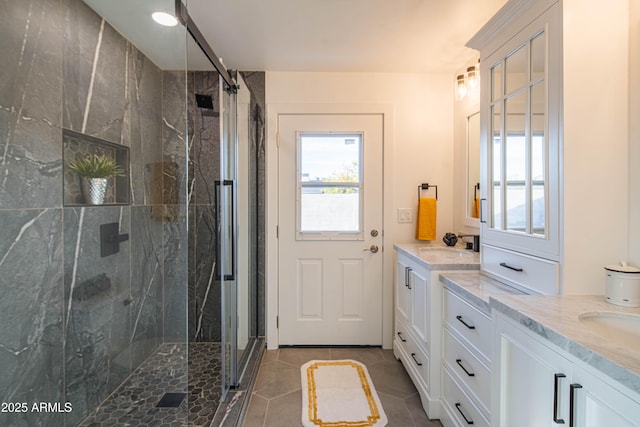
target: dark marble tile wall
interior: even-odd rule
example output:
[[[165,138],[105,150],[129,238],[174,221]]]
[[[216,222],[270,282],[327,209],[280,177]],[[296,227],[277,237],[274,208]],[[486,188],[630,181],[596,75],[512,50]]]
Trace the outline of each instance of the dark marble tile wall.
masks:
[[[61,84],[62,48],[61,38],[64,30],[61,2],[46,0],[0,0],[0,55],[2,62],[0,69],[0,177],[0,209],[52,208],[61,206],[62,172],[61,120],[62,94]]]
[[[0,364],[2,373],[0,377],[0,401],[10,403],[28,403],[28,412],[18,413],[0,412],[0,426],[47,426],[62,425],[62,416],[58,414],[38,414],[30,411],[32,402],[64,402],[64,366],[62,346],[64,301],[62,291],[63,234],[62,213],[60,209],[47,209],[9,210],[1,209],[0,214],[0,292]]]
[[[188,115],[184,108],[187,79],[185,72],[163,71],[162,76],[162,149],[163,157],[161,165],[163,184],[162,192],[163,244],[164,249],[163,268],[164,281],[163,286],[163,328],[165,341],[183,342],[186,338],[187,330],[188,300],[187,302],[188,260],[188,210],[187,206],[190,184],[188,173],[188,153],[187,148],[188,134],[186,126]]]
[[[249,170],[251,174],[250,179],[250,186],[253,190],[249,203],[249,209],[251,213],[251,217],[249,234],[251,243],[250,260],[251,269],[250,273],[251,287],[251,300],[254,305],[251,312],[256,317],[253,323],[257,330],[253,332],[259,336],[265,336],[265,299],[266,295],[265,288],[265,215],[266,209],[265,196],[266,192],[265,167],[265,106],[266,102],[265,95],[266,80],[265,72],[241,72],[242,76],[251,93],[251,110],[249,140],[250,147],[249,154],[250,161]]]
[[[220,179],[220,129],[219,106],[219,78],[216,72],[197,71],[188,73],[188,101],[187,106],[190,137],[189,141],[190,187],[189,197],[191,212],[189,247],[189,338],[193,341],[208,341],[219,342],[221,338],[221,302],[220,281],[215,278],[217,243],[215,228],[215,181]],[[201,108],[197,104],[195,94],[212,96],[214,109]]]
[[[71,413],[44,413],[0,414],[0,426],[73,426],[112,392],[162,341],[186,341],[187,206],[185,80],[176,73],[164,73],[130,43],[79,0],[0,0],[0,128],[0,292],[4,296],[0,301],[0,395],[2,402],[70,402],[74,407]],[[131,147],[131,206],[63,208],[62,171],[62,127]],[[129,239],[121,244],[119,254],[100,257],[99,225],[110,222],[119,223],[120,232],[129,234]]]

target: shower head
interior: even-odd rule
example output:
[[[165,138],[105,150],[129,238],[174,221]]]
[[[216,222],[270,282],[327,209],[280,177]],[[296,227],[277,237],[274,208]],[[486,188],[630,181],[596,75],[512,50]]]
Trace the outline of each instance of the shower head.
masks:
[[[195,94],[196,97],[197,107],[212,110],[214,109],[213,104],[213,100],[212,96],[208,95],[200,94]]]

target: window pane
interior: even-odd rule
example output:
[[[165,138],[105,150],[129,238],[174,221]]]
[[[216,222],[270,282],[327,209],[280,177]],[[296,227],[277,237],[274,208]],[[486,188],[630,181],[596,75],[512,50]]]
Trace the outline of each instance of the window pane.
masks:
[[[298,177],[300,197],[298,203],[299,231],[303,233],[357,233],[361,232],[362,184],[362,134],[301,134],[299,142],[299,162]]]
[[[543,32],[531,41],[531,82],[544,78],[545,72],[546,44],[545,37],[545,33]]]
[[[361,135],[301,135],[301,181],[340,182],[360,182],[360,163]]]
[[[506,60],[506,73],[505,77],[506,89],[505,93],[509,94],[525,86],[528,81],[528,62],[526,46],[523,46],[509,56]]]
[[[336,231],[345,232],[358,232],[360,228],[359,223],[360,214],[359,210],[360,206],[360,193],[358,188],[350,187],[335,187],[322,187],[302,188],[301,207],[301,232],[308,232]]]
[[[526,103],[527,93],[523,92],[519,95],[508,99],[505,106],[506,118],[505,126],[507,130],[505,145],[506,167],[505,174],[507,190],[506,195],[506,223],[507,229],[517,231],[526,231],[527,212],[526,193],[527,169],[527,147],[525,135],[525,120],[524,107]]]
[[[492,176],[491,180],[493,184],[493,196],[492,205],[493,220],[492,228],[502,228],[501,219],[502,204],[501,179],[502,162],[501,141],[501,127],[502,111],[501,104],[497,104],[492,107],[492,127],[491,131],[493,142],[492,146],[493,168],[491,172]]]
[[[532,234],[538,234],[545,235],[545,224],[546,208],[545,203],[546,185],[545,178],[546,172],[545,168],[547,156],[545,130],[544,123],[546,122],[545,101],[545,84],[544,81],[531,88],[532,134],[531,174],[532,186]]]
[[[502,98],[502,63],[498,63],[495,67],[492,68],[491,72],[492,80],[491,78],[492,88],[492,101]]]

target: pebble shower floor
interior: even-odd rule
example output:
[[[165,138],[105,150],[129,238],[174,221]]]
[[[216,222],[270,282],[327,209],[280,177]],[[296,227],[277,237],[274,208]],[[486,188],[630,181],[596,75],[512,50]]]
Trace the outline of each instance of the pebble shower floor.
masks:
[[[171,427],[208,427],[213,419],[221,397],[221,350],[220,343],[197,343],[189,343],[189,369],[188,382],[184,366],[187,344],[163,344],[107,399],[90,415],[79,424],[80,427],[146,426]],[[166,393],[186,393],[188,384],[188,394],[178,407],[155,407]]]

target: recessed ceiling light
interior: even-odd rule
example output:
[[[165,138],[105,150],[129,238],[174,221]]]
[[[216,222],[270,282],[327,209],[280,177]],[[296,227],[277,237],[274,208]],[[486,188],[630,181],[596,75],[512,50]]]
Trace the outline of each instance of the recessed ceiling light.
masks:
[[[152,17],[154,21],[163,26],[172,27],[177,25],[178,21],[176,17],[166,12],[160,11],[152,13]]]

